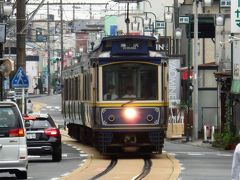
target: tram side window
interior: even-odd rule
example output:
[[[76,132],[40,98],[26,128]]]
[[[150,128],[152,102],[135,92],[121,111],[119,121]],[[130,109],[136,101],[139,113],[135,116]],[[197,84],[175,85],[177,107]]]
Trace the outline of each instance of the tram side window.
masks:
[[[90,79],[90,74],[85,74],[83,77],[84,80],[83,85],[84,89],[83,87],[84,90],[83,95],[83,100],[90,100],[90,82],[91,84]]]
[[[86,75],[84,73],[83,78],[83,100],[86,100]]]
[[[75,100],[78,100],[78,92],[79,86],[78,81],[78,77],[75,77],[75,84],[74,82],[75,86]]]
[[[68,79],[65,79],[64,82],[64,100],[68,100],[68,96],[69,88],[68,83]]]
[[[88,94],[87,99],[90,100],[91,100],[91,74],[88,74],[87,77],[87,88]]]
[[[74,82],[74,78],[72,78],[71,81],[71,100],[74,100],[75,93],[74,92],[75,85]]]

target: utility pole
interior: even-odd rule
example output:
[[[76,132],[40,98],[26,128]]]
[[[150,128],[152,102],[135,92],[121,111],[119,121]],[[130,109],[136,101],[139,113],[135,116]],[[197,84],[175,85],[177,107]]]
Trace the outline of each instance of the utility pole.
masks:
[[[23,68],[26,73],[25,51],[25,31],[21,31],[25,28],[26,19],[25,18],[26,7],[26,3],[25,5],[26,0],[17,0],[16,3],[16,38],[17,42],[16,43],[17,53],[16,66],[16,70],[17,70],[21,67]],[[16,101],[20,108],[21,107],[20,109],[22,109],[22,113],[25,113],[26,109],[26,105],[24,96],[25,92],[23,87],[22,90],[22,99]]]
[[[60,18],[61,22],[60,27],[61,31],[60,29],[61,41],[61,81],[63,86],[62,77],[62,73],[63,69],[64,65],[63,67],[64,63],[64,59],[63,46],[63,9],[61,8],[63,8],[62,4],[62,0],[60,0]]]
[[[127,4],[127,16],[125,20],[127,31],[126,35],[127,34],[128,36],[129,32],[129,26],[130,22],[129,15],[129,1]]]
[[[48,67],[47,71],[48,69],[48,95],[52,94],[51,93],[51,79],[50,64],[51,66],[50,61],[50,24],[49,20],[50,22],[49,11],[49,3],[47,3],[47,29],[48,33],[47,40],[47,45],[48,57],[47,61]]]
[[[173,18],[174,16],[174,23],[173,21],[174,25],[174,29],[173,36],[174,34],[173,38],[174,36],[174,42],[173,40],[174,44],[173,45],[174,49],[173,53],[175,54],[179,54],[179,47],[180,49],[178,41],[181,41],[178,39],[176,39],[176,35],[175,32],[176,28],[179,28],[179,15],[178,10],[179,12],[178,4],[178,0],[174,0],[174,4],[173,8],[174,6],[173,12],[174,10]]]
[[[23,32],[21,32],[25,25],[25,20],[26,22],[25,16],[26,8],[25,4],[25,0],[18,0],[16,1],[16,5],[17,13],[16,11],[17,19],[16,17],[17,35],[16,34],[17,41],[17,45],[16,43],[17,49],[17,55],[16,68],[17,70],[20,66],[21,67],[25,70],[26,70],[25,53],[25,31]]]
[[[198,138],[198,43],[197,45],[198,37],[198,4],[199,0],[195,0],[193,4],[194,18],[194,65],[193,82],[193,88],[194,86],[193,95],[193,140],[197,140]]]

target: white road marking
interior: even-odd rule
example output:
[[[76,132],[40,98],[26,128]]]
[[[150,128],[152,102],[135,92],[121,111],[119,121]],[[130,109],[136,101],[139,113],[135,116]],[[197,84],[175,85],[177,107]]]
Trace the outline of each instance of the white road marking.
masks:
[[[212,157],[212,155],[216,156],[214,155],[220,156],[224,156],[229,157],[234,155],[231,153],[217,152],[169,152],[168,154],[172,155],[185,154],[194,156],[194,155],[198,156],[197,155],[201,156],[199,155],[211,155]]]
[[[205,154],[199,153],[187,153],[188,155],[193,156],[203,156]]]
[[[81,163],[77,166],[81,167],[84,163]]]
[[[219,156],[230,157],[234,155],[230,154],[223,154],[220,153],[216,155]]]
[[[88,154],[80,154],[80,157],[88,157]]]
[[[28,155],[28,158],[40,158],[42,156],[38,156]]]
[[[176,153],[168,153],[169,155],[176,156]]]
[[[68,172],[62,175],[60,176],[66,176],[70,174],[70,172]]]
[[[61,155],[63,156],[61,157],[67,157],[68,156],[67,153],[65,153]]]

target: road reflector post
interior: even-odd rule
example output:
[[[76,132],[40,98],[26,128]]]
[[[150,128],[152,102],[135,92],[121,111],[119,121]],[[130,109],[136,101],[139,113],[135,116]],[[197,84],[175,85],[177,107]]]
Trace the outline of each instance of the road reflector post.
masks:
[[[206,143],[210,142],[208,141],[208,137],[209,138],[211,134],[210,131],[210,127],[206,125],[204,125],[204,138],[203,142]]]
[[[211,142],[214,142],[215,138],[214,140],[215,128],[216,127],[212,126],[211,133]]]
[[[213,126],[204,125],[204,138],[203,142],[206,143],[210,143],[211,141],[211,144],[214,140],[215,127]],[[210,138],[210,142],[209,140]]]

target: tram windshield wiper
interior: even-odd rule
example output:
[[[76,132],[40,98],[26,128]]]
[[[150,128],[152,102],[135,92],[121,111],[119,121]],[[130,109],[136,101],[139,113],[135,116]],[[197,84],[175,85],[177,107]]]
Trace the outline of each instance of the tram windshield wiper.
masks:
[[[124,106],[133,102],[137,99],[135,98],[133,99],[132,99],[128,101],[127,102],[122,104],[121,107],[125,107]]]

